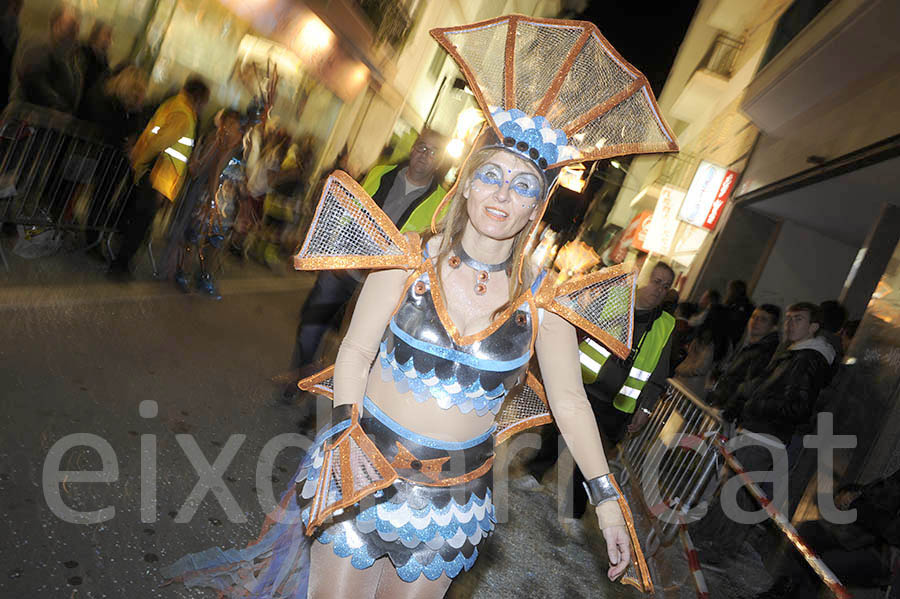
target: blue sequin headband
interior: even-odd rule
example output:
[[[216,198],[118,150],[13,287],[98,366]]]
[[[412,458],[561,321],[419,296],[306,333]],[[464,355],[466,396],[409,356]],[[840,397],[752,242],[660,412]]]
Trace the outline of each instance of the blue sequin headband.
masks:
[[[497,109],[490,114],[502,136],[500,140],[502,145],[534,163],[541,171],[545,171],[548,165],[578,157],[579,151],[568,143],[568,138],[562,130],[554,129],[544,116],[529,116],[521,110],[513,108],[508,110]]]

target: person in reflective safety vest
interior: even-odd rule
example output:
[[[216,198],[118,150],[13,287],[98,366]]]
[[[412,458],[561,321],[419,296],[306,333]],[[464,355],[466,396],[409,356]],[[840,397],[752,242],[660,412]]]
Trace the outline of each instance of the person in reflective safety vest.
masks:
[[[654,267],[649,281],[637,290],[632,352],[627,360],[618,359],[599,343],[588,337],[579,346],[583,382],[606,441],[611,447],[621,440],[631,420],[630,430],[637,430],[644,425],[664,388],[669,369],[670,339],[675,323],[674,317],[658,308],[675,277],[669,265],[658,262]]]
[[[123,235],[122,244],[108,274],[116,278],[128,278],[130,274],[130,261],[143,242],[158,210],[166,201],[175,202],[185,181],[188,161],[192,153],[196,136],[198,116],[209,99],[209,89],[203,81],[196,77],[191,77],[185,83],[179,94],[168,99],[158,108],[134,146],[130,154],[135,187],[120,220],[120,225]]]

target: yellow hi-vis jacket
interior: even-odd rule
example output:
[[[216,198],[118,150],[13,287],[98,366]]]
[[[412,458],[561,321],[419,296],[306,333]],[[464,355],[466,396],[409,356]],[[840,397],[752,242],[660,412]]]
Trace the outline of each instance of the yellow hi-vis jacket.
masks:
[[[429,228],[431,224],[432,216],[446,195],[446,191],[438,184],[430,195],[411,206],[411,211],[406,218],[401,217],[397,226],[403,234],[409,231],[422,232]],[[374,199],[381,187],[382,180],[384,176],[398,168],[398,165],[376,165],[369,171],[362,184],[363,189]],[[448,210],[449,206],[445,205],[438,217],[442,217]]]
[[[165,101],[157,110],[136,143],[131,153],[131,159],[135,184],[145,175],[151,163],[155,159],[150,175],[150,183],[154,189],[171,201],[176,199],[182,187],[186,177],[187,164],[194,147],[197,123],[197,117],[192,106],[185,93],[181,92]]]
[[[638,353],[623,385],[613,400],[615,408],[626,413],[633,413],[637,406],[637,400],[643,388],[655,369],[675,325],[675,318],[664,310],[646,332]],[[588,338],[579,345],[583,383],[588,384],[595,382],[601,369],[612,353],[592,338]]]

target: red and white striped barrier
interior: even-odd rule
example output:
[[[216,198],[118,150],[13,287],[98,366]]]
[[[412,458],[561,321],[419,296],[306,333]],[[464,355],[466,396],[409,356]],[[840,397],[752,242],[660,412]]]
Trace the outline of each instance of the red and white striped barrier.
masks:
[[[741,479],[745,488],[750,492],[768,514],[770,518],[782,531],[813,569],[817,575],[835,596],[840,599],[850,599],[851,595],[831,570],[813,551],[799,535],[786,516],[774,507],[768,497],[761,489],[748,475],[740,463],[725,446],[727,438],[722,435],[717,435],[712,439],[729,466]]]
[[[705,579],[699,561],[699,557],[688,532],[686,524],[683,521],[680,526],[679,533],[680,539],[685,552],[695,589],[696,589],[698,599],[709,599],[710,597]]]

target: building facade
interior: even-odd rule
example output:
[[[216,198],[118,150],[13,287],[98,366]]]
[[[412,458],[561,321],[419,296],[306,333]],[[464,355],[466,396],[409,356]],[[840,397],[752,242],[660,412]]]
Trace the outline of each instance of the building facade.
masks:
[[[855,436],[856,447],[839,451],[833,475],[836,479],[867,481],[900,469],[900,192],[900,109],[896,100],[900,90],[900,42],[893,33],[900,24],[900,4],[889,0],[769,0],[750,3],[737,0],[702,0],[660,98],[660,106],[679,137],[680,155],[634,159],[609,221],[626,227],[636,214],[663,206],[665,218],[653,225],[668,224],[669,238],[647,240],[663,250],[649,258],[671,260],[681,273],[682,298],[697,298],[706,288],[723,290],[729,279],[747,280],[753,301],[786,306],[798,301],[840,300],[861,324],[832,388],[828,410],[834,412],[837,432]],[[704,200],[724,200],[713,223],[688,224],[684,219],[691,208],[710,216],[696,193],[705,181],[714,181]],[[705,174],[711,165],[734,176],[730,187]],[[809,517],[815,489],[810,487],[804,513]]]

